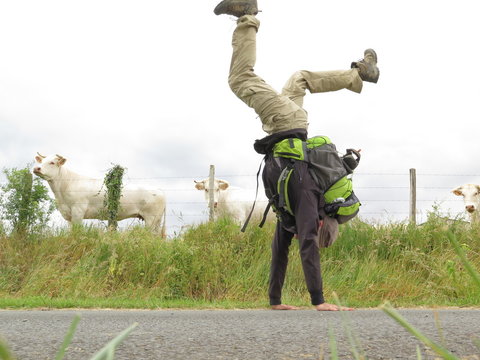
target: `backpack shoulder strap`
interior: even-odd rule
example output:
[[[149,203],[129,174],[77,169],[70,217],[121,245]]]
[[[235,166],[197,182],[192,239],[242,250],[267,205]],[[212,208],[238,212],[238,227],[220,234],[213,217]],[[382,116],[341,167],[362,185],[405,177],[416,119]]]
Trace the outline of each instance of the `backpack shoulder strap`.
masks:
[[[257,172],[256,179],[256,190],[255,199],[253,203],[252,207],[248,216],[246,219],[244,224],[241,229],[241,232],[245,232],[247,226],[253,213],[258,195],[259,181],[259,177],[262,167],[263,162],[265,161],[265,157],[263,157],[261,162],[259,168]]]
[[[291,215],[294,215],[292,210],[290,204],[288,193],[288,184],[291,176],[294,170],[294,165],[293,167],[294,160],[292,160],[282,171],[279,177],[277,185],[278,201],[278,209],[285,211]]]

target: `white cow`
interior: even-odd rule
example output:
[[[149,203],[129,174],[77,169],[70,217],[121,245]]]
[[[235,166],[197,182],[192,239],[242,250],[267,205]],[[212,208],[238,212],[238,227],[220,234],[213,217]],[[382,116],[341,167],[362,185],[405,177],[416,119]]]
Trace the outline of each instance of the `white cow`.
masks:
[[[478,215],[478,210],[480,206],[480,185],[470,184],[465,184],[453,190],[452,189],[452,193],[457,196],[463,196],[466,211],[470,214],[472,221],[478,221],[480,218]]]
[[[36,162],[33,170],[34,174],[40,177],[48,182],[56,200],[57,206],[63,218],[72,224],[81,224],[83,219],[93,219],[106,220],[104,208],[105,187],[102,179],[96,179],[80,175],[70,170],[64,166],[66,159],[59,155],[43,156],[39,154],[35,158]],[[127,185],[122,190],[118,220],[129,218],[138,218],[145,221],[145,226],[155,232],[159,232],[165,237],[165,225],[166,207],[165,194],[159,189],[149,189],[134,185]]]
[[[213,203],[215,216],[227,215],[232,217],[236,221],[243,224],[251,210],[254,200],[251,196],[246,195],[243,190],[236,188],[231,188],[229,182],[221,179],[214,179],[214,188]],[[204,191],[205,199],[208,205],[210,199],[209,192],[209,178],[199,181],[195,181],[195,188],[198,190]],[[267,204],[267,200],[257,200],[252,218],[260,219]],[[267,220],[271,220],[275,218],[272,210],[270,210]]]

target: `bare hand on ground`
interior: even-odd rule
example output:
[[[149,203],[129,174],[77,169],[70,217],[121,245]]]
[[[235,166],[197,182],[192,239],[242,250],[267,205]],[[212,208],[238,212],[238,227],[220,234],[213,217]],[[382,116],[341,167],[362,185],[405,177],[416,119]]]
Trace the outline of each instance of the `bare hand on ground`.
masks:
[[[298,307],[282,304],[278,305],[273,305],[271,306],[272,310],[296,310],[300,309]]]
[[[315,307],[317,311],[353,311],[354,309],[352,308],[334,305],[335,304],[322,303],[324,304],[316,305]]]

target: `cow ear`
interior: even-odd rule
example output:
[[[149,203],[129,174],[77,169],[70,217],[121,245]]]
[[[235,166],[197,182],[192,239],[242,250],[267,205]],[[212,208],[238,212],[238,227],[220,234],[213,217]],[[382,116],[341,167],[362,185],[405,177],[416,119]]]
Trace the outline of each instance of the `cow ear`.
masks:
[[[67,160],[68,159],[66,159],[62,157],[63,158],[59,159],[58,164],[60,166],[64,165]]]
[[[35,159],[37,163],[42,163],[42,157],[38,156],[35,156]]]
[[[229,187],[229,183],[225,181],[221,180],[219,182],[219,189],[221,190],[225,190]]]
[[[452,191],[453,194],[457,196],[461,196],[463,195],[462,191],[462,187],[459,187],[453,190]]]
[[[195,188],[198,190],[205,190],[205,186],[203,182],[198,182],[194,181],[195,183]]]

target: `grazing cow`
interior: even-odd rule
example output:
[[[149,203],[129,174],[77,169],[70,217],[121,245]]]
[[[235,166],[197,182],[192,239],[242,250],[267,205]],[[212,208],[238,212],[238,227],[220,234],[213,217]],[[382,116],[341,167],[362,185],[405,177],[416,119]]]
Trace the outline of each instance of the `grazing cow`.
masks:
[[[214,188],[213,203],[215,216],[227,215],[232,217],[236,221],[243,224],[251,210],[254,200],[253,198],[246,196],[241,189],[232,189],[227,181],[219,179],[214,179]],[[201,181],[195,181],[195,188],[198,190],[204,191],[205,199],[209,204],[209,180],[208,178]],[[267,204],[268,203],[264,200],[256,202],[255,210],[252,216],[260,219]],[[271,221],[274,217],[272,210],[267,219]]]
[[[81,224],[83,219],[93,219],[106,220],[106,214],[104,206],[105,188],[103,180],[91,178],[77,174],[64,166],[66,159],[59,155],[43,156],[39,154],[35,158],[36,162],[34,166],[33,173],[48,182],[51,189],[55,196],[57,207],[65,220],[72,224]],[[138,218],[145,221],[145,226],[156,232],[160,232],[162,236],[165,236],[166,203],[164,193],[157,189],[150,189],[134,185],[127,185],[122,190],[119,212],[117,220],[121,220],[129,218]]]
[[[466,211],[470,214],[472,221],[478,221],[480,218],[478,215],[478,210],[480,206],[480,185],[470,184],[465,184],[453,190],[452,189],[452,193],[457,196],[463,196]]]

